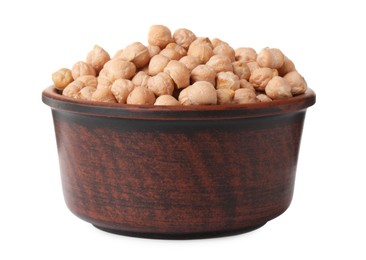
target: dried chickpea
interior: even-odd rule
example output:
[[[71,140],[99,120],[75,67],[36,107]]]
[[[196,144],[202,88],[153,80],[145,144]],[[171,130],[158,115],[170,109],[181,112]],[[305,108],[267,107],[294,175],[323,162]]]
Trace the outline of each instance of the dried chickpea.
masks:
[[[113,103],[117,103],[117,101],[114,96],[110,89],[101,88],[97,88],[93,93],[91,99],[93,101],[104,102]]]
[[[97,87],[98,89],[102,88],[106,89],[110,89],[113,83],[113,81],[109,79],[106,75],[103,74],[105,74],[102,68],[102,72],[101,70],[100,74],[97,79],[98,83]]]
[[[250,71],[249,67],[246,62],[242,61],[237,61],[232,63],[233,70],[234,74],[235,74],[241,79],[249,80],[251,72]]]
[[[154,93],[149,89],[144,87],[138,86],[134,88],[134,89],[128,96],[127,100],[127,104],[146,105],[152,105],[154,104],[156,99]]]
[[[214,48],[209,38],[205,37],[197,37],[191,44],[190,46],[198,45],[202,44],[206,44],[207,45],[212,49]]]
[[[284,61],[284,56],[282,52],[279,49],[275,48],[270,48],[266,47],[268,48],[263,48],[259,53],[257,57],[257,62],[260,67],[265,67],[269,68],[276,69],[280,68],[283,65]]]
[[[196,36],[193,32],[189,30],[184,28],[179,28],[181,29],[178,29],[174,32],[173,37],[174,41],[181,46],[186,49],[188,49],[188,48],[193,41],[196,40],[197,37]]]
[[[112,59],[120,59],[122,55],[123,51],[123,49],[119,49],[121,50],[118,50],[115,54]]]
[[[164,69],[164,73],[165,72],[172,78],[178,89],[187,87],[189,85],[190,81],[190,73],[186,66],[182,63],[178,61],[174,60],[171,60]]]
[[[152,45],[148,45],[147,47],[150,55],[150,59],[151,58],[156,55],[160,53],[161,50],[159,46]]]
[[[90,75],[83,75],[85,76],[81,76],[77,78],[77,80],[83,82],[85,86],[92,87],[96,88],[98,84],[98,80],[97,77]]]
[[[118,79],[112,84],[111,89],[111,91],[118,103],[125,104],[127,100],[128,95],[130,94],[135,87],[135,86],[132,82],[132,81],[125,79]]]
[[[162,50],[159,54],[166,57],[170,60],[178,60],[183,57],[174,49],[172,48],[166,48]]]
[[[62,68],[52,74],[52,79],[56,88],[60,90],[63,90],[67,86],[74,80],[72,76],[71,70],[70,70],[66,68]]]
[[[272,99],[279,99],[292,97],[290,84],[283,78],[279,76],[274,76],[268,83],[265,89],[265,91],[266,95]]]
[[[237,104],[241,104],[256,103],[256,96],[255,92],[247,88],[241,88],[236,90],[234,95],[233,102]]]
[[[222,55],[214,55],[207,61],[206,65],[207,65],[213,68],[217,73],[222,72],[229,71],[233,71],[233,66],[232,66],[230,58],[226,56]]]
[[[217,94],[217,104],[229,104],[233,102],[233,100],[235,92],[234,90],[222,88],[223,89],[218,89],[216,90]]]
[[[238,76],[234,74],[235,73],[228,71],[230,72],[219,72],[217,75],[216,84],[216,88],[219,89],[224,88],[234,90],[234,91],[240,88],[240,82]]]
[[[173,42],[172,35],[171,37],[171,32],[168,27],[167,27],[163,25],[154,25],[150,27],[148,34],[148,42],[150,45],[154,45],[159,47],[160,49],[164,49],[168,43]]]
[[[291,87],[291,91],[292,95],[296,95],[303,94],[307,89],[307,84],[304,78],[296,71],[292,71],[292,72],[287,73],[283,78],[288,82]]]
[[[253,85],[245,79],[240,79],[240,88],[247,88],[252,90],[255,91],[255,89]]]
[[[192,84],[193,83],[199,81],[207,81],[211,83],[211,84],[215,86],[216,82],[216,72],[211,66],[205,65],[198,65],[198,66],[194,68],[191,72],[190,80]]]
[[[150,77],[147,73],[143,71],[139,71],[132,79],[132,83],[136,86],[138,86],[147,87],[148,81],[150,78]]]
[[[211,45],[212,43],[213,48],[215,48],[220,45],[223,44],[228,44],[228,43],[218,38],[213,38],[211,41]]]
[[[93,67],[97,74],[98,74],[103,67],[106,62],[110,60],[110,55],[104,49],[97,45],[95,45],[93,49],[87,54],[86,63],[90,64]]]
[[[252,48],[248,47],[243,47],[235,49],[235,58],[237,61],[242,60],[246,62],[249,62],[256,61],[257,57],[257,55],[256,51]]]
[[[179,100],[181,104],[186,105],[213,105],[217,104],[217,95],[215,87],[210,83],[206,81],[197,81],[192,85],[182,90],[179,96]]]
[[[255,97],[257,98],[257,102],[270,102],[273,100],[265,94],[259,94]]]
[[[199,65],[200,65],[200,61],[197,57],[189,56],[185,56],[183,57],[179,60],[179,61],[185,65],[188,69],[190,71],[191,71],[196,67]]]
[[[187,50],[181,46],[176,43],[170,43],[164,48],[167,49],[174,49],[180,56],[180,58],[176,60],[180,60],[179,59],[187,55]]]
[[[171,59],[161,54],[159,54],[152,57],[148,66],[148,74],[152,76],[154,76],[163,71],[165,67],[166,67],[170,60]]]
[[[256,90],[263,91],[265,88],[267,84],[273,77],[278,75],[277,70],[272,69],[268,68],[260,68],[253,71],[249,79],[249,82],[253,85]]]
[[[179,101],[172,96],[170,95],[162,95],[158,97],[155,102],[154,105],[163,106],[177,106],[181,105]]]
[[[235,61],[235,53],[234,49],[227,44],[221,43],[213,49],[214,54],[217,55],[223,55],[227,57],[233,62]]]
[[[204,42],[202,42],[194,43],[199,39],[196,39],[189,47],[188,51],[188,55],[190,56],[197,57],[200,61],[201,63],[205,63],[214,55],[212,47],[210,47],[210,45]]]
[[[103,70],[103,76],[107,77],[109,80],[113,82],[114,80],[121,79],[131,79],[135,74],[136,70],[136,66],[131,62],[121,59],[113,59],[108,62],[105,65],[101,72],[101,74]]]
[[[79,92],[78,98],[85,100],[92,100],[92,96],[95,91],[96,91],[96,87],[88,86],[86,86],[82,88]]]
[[[288,73],[296,70],[294,63],[288,58],[285,55],[284,57],[284,62],[282,66],[278,69],[279,76],[283,76],[282,77]]]
[[[256,61],[252,62],[248,62],[246,63],[249,69],[251,74],[257,69],[261,68],[260,67]]]
[[[147,47],[142,44],[143,43],[138,42],[134,42],[126,47],[122,53],[120,58],[133,63],[134,63],[137,69],[144,67],[150,60],[150,54]]]
[[[81,89],[85,87],[84,83],[80,81],[76,80],[72,82],[62,91],[62,95],[69,97],[76,98],[80,97],[79,96],[79,93]]]
[[[76,79],[81,76],[86,75],[91,75],[96,76],[96,72],[94,68],[89,64],[85,62],[81,61],[78,61],[80,62],[75,63],[72,68],[71,73],[72,71],[72,76],[75,80]]]
[[[148,88],[156,95],[154,96],[168,95],[172,95],[174,90],[174,82],[170,76],[165,72],[161,72],[156,75],[152,77],[148,80]]]

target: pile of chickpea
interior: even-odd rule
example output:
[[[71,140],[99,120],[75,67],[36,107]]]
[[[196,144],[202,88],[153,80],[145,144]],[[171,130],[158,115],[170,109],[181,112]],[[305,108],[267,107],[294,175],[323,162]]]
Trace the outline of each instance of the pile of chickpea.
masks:
[[[253,48],[245,47],[234,49],[227,43],[217,38],[211,39],[204,37],[197,37],[191,30],[180,28],[173,33],[164,25],[152,25],[149,30],[147,47],[139,42],[135,42],[118,51],[112,58],[104,49],[96,45],[87,55],[86,60],[75,63],[71,69],[63,68],[52,74],[52,79],[56,88],[65,96],[77,99],[135,105],[208,105],[243,104],[261,102],[270,102],[274,100],[288,98],[304,93],[307,88],[307,84],[303,77],[296,70],[293,62],[278,49],[274,48],[264,48],[258,54]]]

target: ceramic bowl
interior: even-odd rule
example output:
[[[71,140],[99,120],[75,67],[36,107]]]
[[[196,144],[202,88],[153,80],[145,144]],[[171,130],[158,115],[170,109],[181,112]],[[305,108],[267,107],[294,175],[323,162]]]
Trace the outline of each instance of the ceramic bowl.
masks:
[[[230,235],[255,229],[281,214],[289,207],[293,194],[300,143],[306,109],[315,103],[315,93],[310,89],[304,94],[292,98],[265,103],[241,105],[193,106],[175,106],[169,107],[124,105],[75,100],[61,95],[52,86],[42,91],[43,102],[51,107],[56,137],[64,197],[68,208],[77,216],[103,230],[119,234],[155,238],[197,238]]]

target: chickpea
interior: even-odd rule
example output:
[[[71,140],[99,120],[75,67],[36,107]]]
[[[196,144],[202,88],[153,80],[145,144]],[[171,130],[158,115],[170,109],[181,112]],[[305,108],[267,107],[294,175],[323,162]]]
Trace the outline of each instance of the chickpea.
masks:
[[[62,90],[68,86],[74,79],[73,79],[71,70],[70,70],[66,68],[62,68],[52,74],[52,79],[56,88],[60,90]]]
[[[148,34],[148,42],[150,45],[154,45],[159,47],[160,49],[164,49],[168,43],[173,42],[172,35],[171,37],[171,32],[168,27],[167,27],[163,25],[154,25],[150,27]]]
[[[127,100],[127,104],[146,105],[152,105],[154,104],[156,99],[154,93],[149,89],[144,87],[138,86],[134,88],[134,89],[128,96]]]
[[[150,60],[150,54],[147,47],[142,44],[143,43],[138,42],[134,42],[126,47],[122,53],[120,58],[133,63],[134,63],[137,69],[144,67]]]
[[[273,100],[265,94],[259,94],[255,97],[257,98],[257,102],[270,102]]]
[[[152,77],[148,80],[148,88],[156,95],[154,96],[168,95],[172,95],[174,90],[174,82],[170,76],[165,72],[161,72],[156,75]]]
[[[95,91],[96,91],[96,87],[88,86],[86,86],[82,88],[79,92],[78,98],[80,99],[87,100],[92,100],[92,96]]]
[[[98,80],[97,77],[90,75],[83,75],[85,76],[81,76],[77,78],[77,80],[83,82],[85,86],[93,87],[96,88],[98,84]]]
[[[103,67],[106,62],[110,60],[110,56],[104,49],[97,45],[95,45],[93,49],[89,52],[86,59],[86,63],[90,64],[93,67],[97,74],[98,74]]]
[[[136,86],[148,87],[148,81],[151,77],[145,72],[143,71],[139,71],[132,79],[132,83]]]
[[[234,49],[227,44],[221,43],[213,49],[214,54],[217,55],[222,55],[228,57],[233,63],[235,60],[235,53]]]
[[[191,31],[187,29],[183,28],[179,29],[178,29],[174,32],[173,37],[174,41],[181,46],[186,49],[188,49],[188,48],[193,41],[197,38],[195,34]]]
[[[260,67],[265,67],[269,68],[276,69],[280,68],[283,65],[284,61],[284,56],[282,52],[278,49],[276,48],[268,48],[268,47],[261,50],[257,57],[257,62]]]
[[[216,85],[217,89],[225,88],[228,89],[234,90],[234,91],[240,88],[240,82],[238,76],[234,74],[235,73],[228,71],[230,72],[220,72],[217,74]]]
[[[105,65],[101,72],[101,74],[103,70],[103,72],[102,76],[106,77],[112,82],[117,79],[131,79],[135,74],[136,70],[136,66],[132,62],[126,61],[122,59],[113,59],[108,62]]]
[[[62,95],[73,98],[77,98],[79,97],[79,93],[81,89],[85,87],[84,83],[80,81],[76,80],[72,82],[67,86],[65,87],[62,93]]]
[[[190,71],[191,71],[196,67],[199,65],[200,65],[200,61],[197,57],[189,56],[185,56],[183,57],[179,60],[179,61],[185,65],[188,69]]]
[[[217,95],[215,87],[210,83],[206,81],[198,81],[184,89],[180,92],[179,99],[180,103],[184,105],[213,105],[217,104]]]
[[[160,54],[167,57],[172,60],[178,60],[185,56],[187,53],[187,51],[181,46],[175,43],[169,43],[166,47],[166,48],[161,51]]]
[[[252,74],[255,70],[260,68],[260,67],[256,61],[252,62],[248,62],[246,63],[250,71],[250,74]]]
[[[196,39],[190,46],[188,50],[188,55],[190,56],[197,57],[200,61],[201,63],[205,63],[214,55],[212,47],[210,47],[210,45],[204,42],[194,43],[199,39]]]
[[[97,88],[93,93],[91,99],[93,101],[104,102],[113,103],[117,103],[117,101],[114,96],[110,89],[101,88]]]
[[[255,91],[255,89],[253,85],[245,79],[240,79],[240,88],[247,88],[252,90]]]
[[[171,60],[164,69],[164,73],[165,72],[172,78],[178,89],[187,87],[189,85],[190,81],[190,73],[186,66],[182,63],[178,61],[174,60]]]
[[[291,87],[291,91],[292,95],[296,95],[303,94],[307,89],[307,84],[304,78],[296,71],[292,71],[292,72],[287,73],[283,78],[288,82]]]
[[[288,73],[294,71],[296,71],[295,65],[294,64],[290,59],[285,56],[284,57],[284,62],[282,66],[278,69],[279,76],[283,76],[282,77]]]
[[[158,97],[155,102],[154,105],[161,106],[177,106],[181,105],[179,101],[172,96],[170,95],[162,95]]]
[[[160,53],[161,50],[159,46],[152,45],[148,45],[147,47],[148,49],[149,55],[150,53],[150,58],[151,58],[156,55]]]
[[[169,43],[166,47],[165,49],[173,49],[181,56],[178,60],[183,57],[187,55],[187,50],[181,46],[175,43]]]
[[[214,48],[210,40],[208,39],[210,38],[204,37],[197,37],[191,44],[190,46],[198,45],[202,44],[206,44],[207,45],[212,49]]]
[[[228,44],[228,43],[218,38],[213,38],[211,41],[211,43],[213,47],[213,49],[222,44]]]
[[[247,88],[240,88],[235,91],[233,102],[237,104],[241,104],[256,103],[256,96],[255,92]]]
[[[265,88],[265,91],[266,95],[272,99],[279,99],[292,97],[290,84],[283,78],[279,76],[275,76],[270,80]]]
[[[234,98],[235,91],[231,89],[227,89],[223,88],[222,89],[218,89],[216,90],[217,94],[217,104],[229,104],[233,102],[233,98]]]
[[[92,66],[85,62],[81,61],[78,62],[73,65],[71,72],[73,78],[76,79],[81,76],[86,75],[91,75],[96,76],[96,72]]]
[[[148,74],[152,76],[154,76],[163,71],[167,64],[169,63],[170,59],[167,57],[161,54],[158,54],[151,58],[148,69]]]
[[[127,100],[128,95],[130,94],[135,87],[135,86],[132,82],[132,81],[125,79],[118,79],[112,84],[111,89],[111,91],[118,103],[125,104]]]
[[[246,62],[249,62],[256,61],[257,57],[257,53],[256,52],[253,48],[247,47],[243,47],[235,49],[235,57],[236,61],[238,61],[242,60]]]
[[[115,54],[112,59],[120,59],[124,50],[123,49],[119,49],[121,50],[118,50]]]
[[[268,83],[273,77],[278,75],[277,70],[275,70],[268,68],[260,68],[255,70],[254,70],[249,79],[249,82],[253,85],[256,90],[263,91]]]
[[[97,87],[98,89],[102,88],[106,89],[110,89],[113,83],[113,81],[108,78],[103,71],[105,69],[102,69],[102,72],[101,70],[100,74],[97,79],[98,83]]]
[[[192,83],[199,81],[207,81],[211,83],[211,84],[215,86],[216,82],[215,81],[216,77],[216,73],[214,69],[211,67],[207,65],[198,65],[197,67],[192,70],[190,78]]]
[[[249,80],[251,72],[250,71],[249,67],[246,62],[242,61],[237,61],[232,63],[233,70],[234,74],[235,74],[241,79]]]
[[[214,55],[208,60],[209,61],[205,64],[213,68],[217,73],[222,72],[229,71],[233,71],[233,66],[232,66],[230,58],[226,56],[222,55]]]

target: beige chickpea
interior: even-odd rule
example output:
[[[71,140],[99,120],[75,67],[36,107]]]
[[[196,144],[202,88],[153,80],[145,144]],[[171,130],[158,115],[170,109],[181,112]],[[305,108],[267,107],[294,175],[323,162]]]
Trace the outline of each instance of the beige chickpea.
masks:
[[[307,89],[307,84],[304,78],[296,71],[292,71],[292,72],[287,73],[283,78],[288,82],[291,87],[291,91],[292,95],[296,95],[303,94]]]
[[[233,102],[237,104],[241,104],[256,103],[256,95],[255,91],[253,91],[247,88],[241,88],[236,90],[234,95]]]
[[[52,74],[52,79],[56,88],[60,90],[62,90],[68,86],[74,79],[73,79],[71,70],[70,70],[66,68],[62,68]]]
[[[178,60],[183,57],[187,55],[187,50],[181,46],[176,43],[169,43],[166,47],[165,49],[173,49],[181,56]]]
[[[206,44],[207,45],[212,49],[214,48],[212,44],[212,43],[209,38],[205,37],[197,37],[191,44],[190,46],[198,45],[202,44]]]
[[[148,42],[150,45],[154,45],[159,47],[160,49],[164,49],[168,43],[172,42],[173,40],[172,35],[171,37],[171,32],[169,28],[163,25],[154,25],[150,27],[148,34]]]
[[[108,62],[105,65],[101,72],[103,71],[102,75],[106,77],[112,82],[115,80],[120,79],[131,79],[135,74],[136,70],[136,66],[131,62],[121,59],[113,59]]]
[[[181,105],[179,101],[177,99],[170,95],[162,95],[158,97],[157,98],[154,104],[154,105],[159,106],[177,106]]]
[[[120,59],[122,55],[123,51],[123,49],[119,49],[121,50],[118,50],[112,58],[113,59]]]
[[[222,55],[214,55],[207,61],[206,65],[207,65],[213,68],[217,73],[222,72],[229,71],[233,71],[233,66],[232,66],[230,58],[226,56]]]
[[[135,87],[135,86],[132,82],[132,81],[125,79],[119,79],[115,81],[114,82],[111,87],[111,91],[118,103],[122,104],[126,104],[127,98],[128,96],[132,91]]]
[[[83,82],[85,86],[93,87],[96,88],[98,84],[98,80],[97,77],[90,75],[83,75],[85,76],[81,76],[77,78],[77,80]]]
[[[179,61],[185,65],[188,69],[190,71],[191,71],[196,67],[199,65],[200,65],[200,61],[197,57],[189,56],[185,56],[183,57],[179,60]]]
[[[252,74],[255,70],[260,68],[260,67],[256,61],[252,61],[254,62],[248,62],[246,63],[250,71],[250,74]]]
[[[284,56],[282,52],[279,49],[275,48],[270,48],[266,47],[268,48],[263,48],[259,53],[256,60],[259,66],[261,67],[265,67],[269,68],[276,69],[280,68],[283,65],[284,61]]]
[[[265,91],[266,95],[272,99],[279,99],[292,97],[290,84],[283,78],[279,76],[274,76],[268,83],[265,89]]]
[[[102,88],[106,89],[110,89],[113,83],[113,81],[108,78],[103,71],[105,69],[101,69],[103,70],[100,73],[100,74],[97,79],[98,82],[97,87],[98,89]]]
[[[295,65],[294,64],[290,59],[285,56],[284,57],[284,62],[282,66],[278,69],[279,76],[283,76],[282,77],[288,73],[294,71],[296,71]]]
[[[205,63],[214,55],[212,47],[209,46],[211,45],[204,43],[206,42],[194,43],[198,40],[196,39],[189,47],[188,51],[188,55],[190,56],[197,57],[203,65],[203,63]]]
[[[170,76],[165,72],[161,72],[156,75],[152,77],[148,80],[148,88],[156,95],[154,96],[168,95],[172,95],[174,90],[174,82]]]
[[[186,49],[188,49],[188,48],[193,41],[196,40],[197,37],[196,36],[193,32],[189,30],[184,28],[179,28],[181,29],[178,29],[174,32],[173,37],[174,41],[181,46]]]
[[[180,62],[175,60],[171,60],[164,69],[164,73],[165,72],[172,78],[178,89],[187,87],[189,85],[190,81],[190,72],[184,64]]]
[[[253,85],[248,81],[245,79],[240,79],[240,88],[247,88],[252,90],[255,91],[255,89]]]
[[[156,55],[160,53],[161,50],[159,46],[151,45],[149,45],[147,46],[150,57],[151,58]]]
[[[62,92],[62,95],[73,98],[77,98],[79,97],[79,93],[81,89],[85,87],[85,84],[83,82],[76,80],[67,85]]]
[[[103,102],[112,103],[117,103],[117,101],[114,96],[110,89],[101,88],[97,88],[93,93],[91,99],[93,101]]]
[[[174,49],[172,48],[166,48],[162,50],[159,54],[166,57],[170,60],[178,60],[183,57]]]
[[[277,70],[272,69],[268,68],[260,68],[255,70],[254,70],[249,79],[249,82],[253,85],[256,90],[263,91],[268,83],[274,76],[278,75]]]
[[[217,104],[229,104],[233,102],[233,100],[235,92],[234,90],[222,88],[223,89],[218,89],[216,90],[217,94]]]
[[[144,67],[150,60],[150,54],[147,47],[142,44],[143,43],[138,42],[134,42],[126,47],[122,53],[120,58],[133,63],[134,63],[137,69]]]
[[[166,67],[170,60],[171,59],[161,54],[159,54],[152,57],[148,66],[148,74],[152,76],[154,76],[163,71],[165,67]]]
[[[96,87],[88,86],[86,86],[82,88],[79,92],[78,98],[84,100],[92,100],[92,96],[95,91],[96,91]]]
[[[232,63],[233,70],[234,74],[235,74],[241,79],[249,80],[251,73],[249,67],[246,62],[242,61],[237,61]]]
[[[152,105],[154,104],[156,99],[154,93],[149,89],[144,87],[138,86],[139,87],[135,87],[133,91],[129,94],[127,100],[127,104],[144,105]]]
[[[180,92],[179,98],[179,102],[183,105],[216,105],[217,103],[217,95],[215,87],[210,83],[206,81],[198,81],[184,89]]]
[[[216,84],[216,72],[211,66],[205,65],[198,65],[198,66],[194,68],[191,72],[190,80],[192,84],[193,83],[199,81],[207,81],[211,83],[211,84],[215,86]]]
[[[220,45],[223,44],[228,44],[228,43],[218,38],[213,38],[211,41],[211,45],[212,43],[213,48],[215,48]]]
[[[259,94],[255,97],[257,98],[257,102],[270,102],[273,100],[265,94]]]
[[[217,74],[216,81],[216,88],[219,89],[223,88],[228,89],[234,90],[234,91],[240,88],[240,84],[239,77],[232,72],[228,71],[230,72],[220,72]]]
[[[110,60],[110,55],[104,49],[97,45],[95,45],[93,49],[87,54],[86,63],[90,64],[93,67],[97,74],[98,74],[103,67],[106,62]]]
[[[215,55],[223,55],[227,57],[233,62],[235,61],[235,51],[232,47],[227,44],[221,43],[213,49],[213,51]]]
[[[96,76],[96,72],[94,68],[89,64],[85,62],[81,61],[78,62],[73,65],[71,72],[73,78],[76,79],[81,76],[86,75],[91,75]]]
[[[150,75],[143,71],[138,71],[135,76],[132,78],[132,82],[135,86],[139,86],[146,87],[148,86],[148,80],[150,79]]]
[[[257,57],[257,53],[256,52],[253,48],[247,47],[243,47],[235,49],[235,57],[236,61],[242,60],[246,62],[249,62],[256,61]]]

